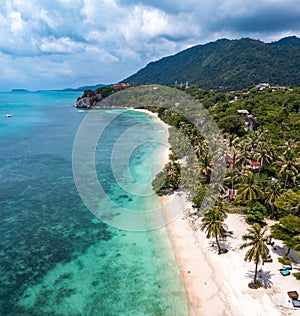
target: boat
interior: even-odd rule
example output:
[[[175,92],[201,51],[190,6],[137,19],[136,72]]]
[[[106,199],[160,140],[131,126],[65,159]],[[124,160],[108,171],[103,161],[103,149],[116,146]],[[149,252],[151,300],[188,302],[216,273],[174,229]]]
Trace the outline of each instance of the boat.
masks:
[[[6,117],[10,118],[11,116],[12,118],[12,114],[8,113],[7,115],[6,113]]]

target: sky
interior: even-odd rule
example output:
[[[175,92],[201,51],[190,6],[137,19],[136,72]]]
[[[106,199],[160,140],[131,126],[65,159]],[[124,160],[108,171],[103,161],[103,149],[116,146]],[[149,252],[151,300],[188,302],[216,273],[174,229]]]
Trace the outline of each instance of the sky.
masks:
[[[151,1],[137,0],[1,0],[0,13],[0,91],[9,91],[14,88],[22,88],[30,90],[45,89],[59,89],[104,83],[115,83],[126,78],[151,62],[198,44],[204,44],[221,38],[236,39],[248,37],[266,42],[272,42],[286,36],[296,35],[300,38],[300,9],[299,0],[155,0]]]

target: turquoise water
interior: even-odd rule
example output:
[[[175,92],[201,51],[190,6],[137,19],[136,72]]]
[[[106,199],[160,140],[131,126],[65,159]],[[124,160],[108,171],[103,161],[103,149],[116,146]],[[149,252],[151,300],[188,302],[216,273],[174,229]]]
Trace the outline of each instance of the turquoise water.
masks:
[[[0,315],[173,315],[188,315],[188,309],[184,288],[181,282],[166,230],[160,229],[142,232],[131,232],[112,227],[97,219],[82,202],[75,187],[72,171],[72,149],[75,136],[79,126],[86,114],[78,112],[72,105],[80,94],[72,92],[38,92],[34,93],[0,93],[0,210],[1,214],[0,229]],[[123,111],[119,113],[115,121],[107,127],[100,140],[95,154],[97,175],[108,196],[117,205],[126,206],[134,211],[143,210],[146,202],[117,184],[110,163],[114,145],[121,134],[132,126],[154,120],[141,113]],[[132,152],[128,164],[133,181],[142,185],[151,179],[149,164],[158,159],[157,150],[161,150],[157,133],[157,142],[141,144]],[[159,201],[154,195],[146,201],[158,205]],[[111,111],[103,111],[103,120],[110,117]],[[134,146],[135,139],[128,139],[128,145]],[[121,156],[115,161],[116,167],[123,160]],[[107,214],[114,214],[117,210],[105,210]],[[105,201],[99,201],[100,206],[106,207]],[[11,119],[6,117],[6,113],[12,113]]]

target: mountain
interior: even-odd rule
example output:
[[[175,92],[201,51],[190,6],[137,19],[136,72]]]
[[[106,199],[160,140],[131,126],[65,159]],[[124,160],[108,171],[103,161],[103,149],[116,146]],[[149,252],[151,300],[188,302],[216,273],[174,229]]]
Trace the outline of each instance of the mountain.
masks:
[[[67,88],[62,91],[79,91],[94,90],[98,88],[106,86],[105,84],[95,84],[97,85],[81,86],[83,87],[73,88]]]
[[[289,36],[291,37],[286,37],[282,39],[279,40],[279,41],[271,43],[274,45],[285,45],[300,46],[300,38],[298,38],[295,36]]]
[[[221,39],[207,44],[194,46],[171,56],[165,57],[157,61],[149,63],[146,67],[140,70],[135,74],[123,80],[123,82],[138,83],[144,84],[151,83],[155,83],[165,85],[173,85],[177,82],[178,84],[187,82],[192,85],[205,89],[223,89],[228,91],[246,88],[257,84],[261,82],[267,82],[271,84],[275,84],[291,86],[300,86],[300,39],[294,36],[291,36],[272,43],[265,43],[261,41],[247,38],[236,40]]]

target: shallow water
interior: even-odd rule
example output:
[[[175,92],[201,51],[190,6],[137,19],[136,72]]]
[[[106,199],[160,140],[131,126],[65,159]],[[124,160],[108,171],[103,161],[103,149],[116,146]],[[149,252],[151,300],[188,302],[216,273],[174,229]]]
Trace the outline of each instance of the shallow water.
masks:
[[[79,113],[72,105],[80,94],[72,92],[38,92],[34,93],[0,93],[0,210],[1,214],[0,231],[0,285],[0,315],[188,315],[188,309],[184,288],[181,282],[170,243],[165,228],[142,232],[131,232],[112,227],[99,220],[87,209],[80,198],[75,186],[72,171],[72,150],[75,134],[86,113]],[[160,201],[154,196],[141,197],[128,191],[128,187],[121,187],[116,181],[114,173],[122,161],[122,155],[118,155],[112,170],[111,157],[117,141],[132,126],[154,120],[143,113],[121,111],[116,120],[110,124],[102,135],[95,154],[97,175],[108,197],[117,206],[125,207],[134,211],[141,211],[148,207],[146,203],[158,206]],[[142,186],[148,182],[156,171],[151,169],[156,160],[160,166],[158,151],[163,149],[157,138],[157,142],[146,143],[138,146],[129,145],[136,149],[131,153],[128,164],[132,181]],[[103,111],[103,120],[110,117],[110,111]],[[115,216],[116,210],[105,210],[107,214]],[[100,208],[108,205],[104,201],[98,201]],[[6,113],[13,113],[11,118],[6,118]],[[127,139],[132,142],[137,140]]]

